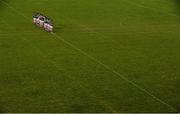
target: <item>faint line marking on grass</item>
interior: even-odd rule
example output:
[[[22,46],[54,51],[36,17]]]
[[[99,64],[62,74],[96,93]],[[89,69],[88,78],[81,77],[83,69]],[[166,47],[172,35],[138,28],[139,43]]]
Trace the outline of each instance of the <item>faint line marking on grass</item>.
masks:
[[[105,38],[108,38],[108,40],[110,40],[113,42],[117,42],[117,41],[110,38],[110,39],[109,38],[109,37],[101,33],[96,31],[92,28],[84,24],[81,24],[79,21],[78,23],[76,19],[76,22],[73,18],[73,22],[72,20],[68,20],[75,23],[79,25],[83,28],[84,28],[88,31],[92,31],[91,32],[99,35]]]
[[[103,98],[97,96],[91,93],[89,94],[89,93],[83,85],[79,82],[78,85],[86,91],[92,98],[96,98],[95,99],[100,105],[105,107],[106,108],[110,111],[113,112],[118,112],[112,108],[107,102],[103,100]],[[42,56],[52,64],[58,69],[58,67],[57,62],[54,61],[50,59],[48,59],[48,56],[42,52],[39,48],[33,46],[31,47],[35,47],[34,48],[37,52],[38,53],[42,55],[40,56]],[[31,44],[28,39],[24,38],[22,39],[27,42],[31,45]],[[68,77],[72,80],[73,80],[76,78]]]
[[[157,101],[163,104],[168,107],[172,110],[176,112],[178,111],[172,106],[164,101],[160,99],[154,95],[152,94],[148,91],[139,85],[132,81],[127,78],[111,68],[107,65],[103,63],[94,57],[88,54],[79,48],[67,41],[60,36],[55,33],[51,33],[52,35],[60,40],[66,44],[73,48],[77,51],[86,56],[90,59],[96,62],[101,65],[105,68],[118,76],[118,78],[120,77],[122,79],[135,87],[145,93],[153,98]],[[20,12],[11,6],[7,3],[1,0],[0,1],[9,7],[18,14],[24,17],[25,19],[30,20],[30,19]],[[57,64],[56,61],[55,64]]]
[[[85,87],[79,82],[78,85],[88,93],[86,94],[88,94],[93,98],[102,106],[106,108],[110,111],[113,112],[118,112],[112,108],[107,102],[103,100],[104,99],[96,95],[92,94],[92,91],[90,94]],[[58,63],[50,59],[47,58],[49,57],[45,54],[38,48],[34,46],[31,47],[34,47],[37,52],[38,53],[42,55],[40,56],[42,56],[48,61],[55,66],[58,71],[58,64],[57,66]],[[25,38],[22,39],[30,44],[29,40]],[[72,77],[70,77],[68,78],[72,80],[72,81],[76,79]]]
[[[140,4],[127,0],[122,0],[125,1],[127,3],[132,4],[138,7],[141,7],[142,8],[151,10],[157,12],[169,15],[169,16],[180,17],[179,15],[173,13],[167,12],[158,11],[157,9],[143,5],[144,4]]]
[[[107,102],[103,100],[104,99],[98,96],[88,92],[84,86],[79,82],[78,85],[88,93],[86,94],[88,94],[97,101],[100,105],[105,107],[106,108],[110,111],[113,112],[118,112],[112,108]],[[58,64],[57,66],[58,63],[50,59],[48,59],[48,56],[43,53],[39,48],[35,47],[33,48],[36,48],[38,54],[39,52],[44,58],[50,62],[52,63],[50,64],[53,64],[58,70]],[[29,42],[30,45],[29,39],[28,41],[26,38],[22,38],[26,41]],[[72,80],[74,80],[76,79],[72,77],[68,77]]]
[[[75,32],[90,33],[96,33],[94,31],[96,31],[97,33],[97,30],[99,34],[102,33],[100,34],[105,33],[112,33],[127,34],[145,34],[160,33],[158,32],[160,31],[154,31],[150,32],[148,30],[144,31],[136,32],[138,31],[130,31],[124,32],[120,31],[123,29],[113,28],[109,28],[111,29],[105,28],[99,28],[95,27],[97,28],[89,27],[91,30],[94,30],[92,31],[88,30],[87,31],[83,30],[84,27],[81,28],[81,27],[77,29],[76,30],[72,29],[63,29],[63,31],[70,32]],[[178,30],[176,31],[166,31],[162,30],[162,31],[159,32],[168,32],[169,33],[176,32],[180,32]],[[171,27],[175,27],[177,26],[173,26]],[[86,25],[84,24],[83,24],[84,26]]]
[[[103,98],[97,96],[91,93],[89,94],[89,93],[83,85],[79,82],[80,83],[78,83],[81,88],[84,88],[84,91],[85,89],[87,93],[93,98],[95,98],[98,103],[102,106],[103,106],[109,110],[109,111],[114,112],[118,112],[112,108],[104,99],[103,101]],[[45,55],[39,48],[35,47],[33,48],[35,49],[37,53],[41,54],[42,58],[43,57],[50,62],[52,63],[50,64],[53,64],[57,69],[58,67],[57,62],[54,61],[50,59],[47,58],[49,57]],[[30,19],[20,12],[8,4],[1,0],[0,1],[2,2],[9,7],[18,14],[22,16],[29,21],[30,21]],[[31,45],[31,44],[28,39],[24,38],[22,38],[23,40],[27,42]],[[4,23],[6,23],[8,25],[5,21]],[[72,79],[71,77],[70,79]]]
[[[112,69],[107,65],[106,65],[92,56],[88,54],[79,48],[67,41],[55,33],[52,33],[54,36],[55,37],[59,39],[63,42],[70,46],[81,53],[89,58],[94,61],[101,65],[108,70],[115,74],[119,77],[127,82],[140,90],[153,98],[157,101],[158,101],[163,104],[167,106],[174,111],[176,111],[176,109],[172,106],[168,104],[164,101],[163,101],[152,94],[148,91],[132,81],[122,75],[116,71]]]

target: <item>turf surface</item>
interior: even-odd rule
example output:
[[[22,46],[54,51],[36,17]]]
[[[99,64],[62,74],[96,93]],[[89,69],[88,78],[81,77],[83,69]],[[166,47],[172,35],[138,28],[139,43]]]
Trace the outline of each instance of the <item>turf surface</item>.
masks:
[[[0,0],[0,95],[0,112],[179,112],[180,110],[180,16],[180,4],[178,0]],[[55,34],[48,33],[33,25],[31,21],[32,14],[36,10],[53,18],[55,26]]]

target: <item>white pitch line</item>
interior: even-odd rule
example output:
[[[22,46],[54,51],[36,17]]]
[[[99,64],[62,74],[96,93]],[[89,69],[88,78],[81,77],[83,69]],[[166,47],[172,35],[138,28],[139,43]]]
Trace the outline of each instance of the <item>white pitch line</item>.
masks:
[[[87,92],[87,94],[91,95],[89,96],[92,97],[98,102],[99,102],[99,104],[103,106],[108,109],[110,109],[108,110],[114,113],[117,112],[116,109],[115,111],[111,105],[110,106],[108,102],[97,96],[95,94],[89,93],[89,91],[88,92],[86,88],[88,87],[84,87],[80,82],[78,82],[79,86]],[[58,67],[57,62],[50,59],[51,60],[47,59],[47,55],[46,55],[37,47],[33,47],[37,52],[38,53],[43,57],[53,64],[57,69]],[[29,21],[30,21],[30,19],[20,12],[8,4],[3,2],[3,3],[12,9],[14,10],[12,11],[14,11],[18,14],[23,16],[24,17]],[[28,39],[24,38],[22,38],[23,40],[27,42],[31,45],[31,44]],[[73,80],[76,78],[68,77],[72,80]],[[7,26],[9,24],[4,21],[3,24],[4,22]]]
[[[132,81],[127,78],[111,68],[107,65],[103,63],[97,59],[90,55],[85,52],[79,48],[67,41],[58,35],[54,33],[51,34],[55,36],[55,37],[59,39],[63,42],[70,46],[81,53],[86,56],[90,59],[96,62],[101,65],[108,70],[115,74],[119,77],[127,82],[140,90],[153,98],[157,101],[158,101],[163,104],[167,106],[171,109],[175,111],[176,113],[176,109],[172,106],[168,104],[164,101],[160,99],[154,95],[152,94],[148,91],[139,85]]]
[[[130,80],[124,76],[113,69],[107,65],[103,63],[94,57],[90,55],[74,45],[64,39],[55,33],[51,33],[52,35],[66,44],[73,48],[77,51],[84,55],[90,59],[96,62],[105,68],[118,76],[118,78],[120,77],[122,79],[135,87],[141,91],[152,97],[152,98],[168,107],[174,111],[177,112],[177,110],[172,106],[167,103],[154,95],[147,90],[142,87],[134,82]],[[23,14],[19,11],[14,8],[7,3],[1,0],[0,1],[9,7],[18,14],[22,16],[29,21],[30,19]]]

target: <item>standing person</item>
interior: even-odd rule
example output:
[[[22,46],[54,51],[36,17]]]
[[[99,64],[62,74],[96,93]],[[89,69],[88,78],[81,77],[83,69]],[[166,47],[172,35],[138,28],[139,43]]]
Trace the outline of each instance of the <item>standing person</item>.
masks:
[[[53,32],[53,24],[50,22],[48,22],[48,26],[47,31],[49,32]]]
[[[47,20],[46,31],[51,32],[53,31],[53,25],[50,19],[48,18],[47,18],[46,22]]]
[[[49,25],[49,32],[53,32],[53,24],[51,22]]]
[[[53,32],[53,25],[51,21],[51,19],[47,18],[49,17],[44,16],[39,13],[35,13],[33,16],[33,23],[34,23],[39,26],[44,28],[45,30],[49,32]]]
[[[39,19],[39,23],[40,27],[43,27],[44,25],[45,17],[41,16]]]
[[[36,24],[39,25],[40,25],[40,21],[42,20],[40,20],[43,16],[40,14],[38,14],[38,16],[36,20]]]
[[[35,25],[36,21],[36,17],[37,16],[33,15],[33,22]]]
[[[48,30],[48,20],[46,19],[44,23],[44,28],[47,32]]]
[[[39,14],[38,13],[34,13],[33,16],[33,22],[35,25]]]
[[[40,21],[39,16],[36,20],[36,25],[39,25]]]

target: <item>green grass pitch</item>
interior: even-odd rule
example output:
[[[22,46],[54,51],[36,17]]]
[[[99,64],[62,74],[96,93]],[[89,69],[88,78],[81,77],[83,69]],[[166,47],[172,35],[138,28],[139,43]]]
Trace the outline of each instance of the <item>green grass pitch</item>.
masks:
[[[177,0],[0,0],[0,112],[179,112],[180,110],[180,9],[180,2]],[[52,18],[55,25],[55,29],[54,33],[48,33],[32,24],[32,14],[35,10]]]

